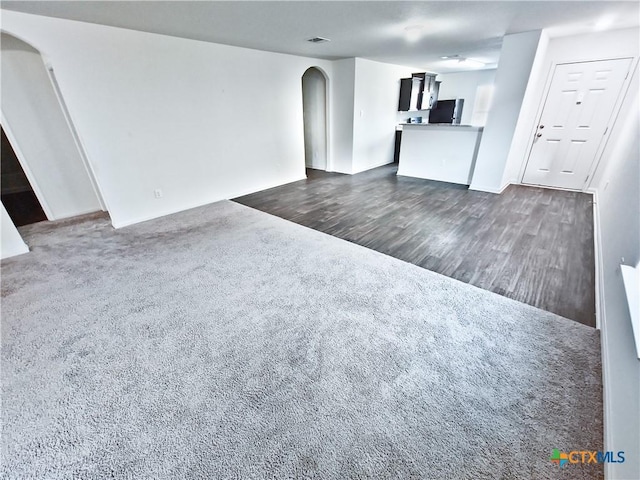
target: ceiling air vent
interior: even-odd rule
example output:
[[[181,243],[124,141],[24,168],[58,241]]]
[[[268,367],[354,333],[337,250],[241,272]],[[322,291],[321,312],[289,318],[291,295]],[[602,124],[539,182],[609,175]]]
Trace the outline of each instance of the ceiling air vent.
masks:
[[[309,39],[306,41],[313,43],[323,43],[328,42],[331,40],[326,38],[320,37],[314,37]]]

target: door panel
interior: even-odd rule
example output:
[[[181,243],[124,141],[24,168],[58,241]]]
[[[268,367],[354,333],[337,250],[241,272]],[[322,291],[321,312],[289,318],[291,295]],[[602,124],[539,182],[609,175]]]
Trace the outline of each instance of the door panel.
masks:
[[[535,136],[522,183],[572,189],[583,189],[596,154],[612,115],[614,107],[631,64],[631,59],[610,60],[556,65],[541,117],[536,130]]]

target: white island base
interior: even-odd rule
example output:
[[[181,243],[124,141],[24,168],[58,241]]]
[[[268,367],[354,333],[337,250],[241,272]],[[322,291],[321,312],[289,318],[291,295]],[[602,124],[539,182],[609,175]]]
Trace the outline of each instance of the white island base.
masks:
[[[397,175],[414,177],[466,185],[470,185],[483,127],[452,125],[429,124],[403,124],[398,170]]]

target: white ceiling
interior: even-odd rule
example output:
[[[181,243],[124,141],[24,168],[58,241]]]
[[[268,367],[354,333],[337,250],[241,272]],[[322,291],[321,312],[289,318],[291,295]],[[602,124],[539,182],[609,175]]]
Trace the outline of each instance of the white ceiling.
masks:
[[[485,62],[489,68],[496,65],[503,35],[545,28],[553,36],[587,32],[604,27],[597,24],[603,20],[608,29],[631,27],[640,25],[639,1],[463,1],[459,0],[441,1],[187,1],[3,1],[0,6],[5,9],[113,26],[180,37],[270,51],[328,59],[359,57],[385,62],[411,66],[442,73],[466,69],[454,61],[442,61],[440,56],[456,54]],[[405,27],[421,25],[420,39],[414,42],[406,41]],[[331,43],[311,44],[306,39],[315,36],[330,37]]]

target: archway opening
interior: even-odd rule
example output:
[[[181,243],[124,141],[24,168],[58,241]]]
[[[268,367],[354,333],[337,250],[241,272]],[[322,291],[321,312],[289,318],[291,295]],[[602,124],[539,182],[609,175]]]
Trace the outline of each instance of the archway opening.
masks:
[[[39,50],[22,40],[5,32],[1,32],[2,92],[2,129],[7,141],[3,137],[3,156],[9,149],[21,171],[16,173],[16,182],[20,188],[28,186],[47,219],[56,220],[104,210],[103,203],[80,141],[55,78],[52,67],[47,65]],[[15,206],[26,209],[26,196],[21,196]],[[10,216],[18,224],[25,222],[15,220],[11,214],[9,205],[4,205]],[[3,204],[8,192],[3,189]],[[3,174],[3,184],[6,179]]]
[[[321,170],[327,170],[328,166],[327,129],[327,80],[323,72],[315,67],[308,68],[302,77],[303,110],[304,126],[305,164],[306,169]]]

